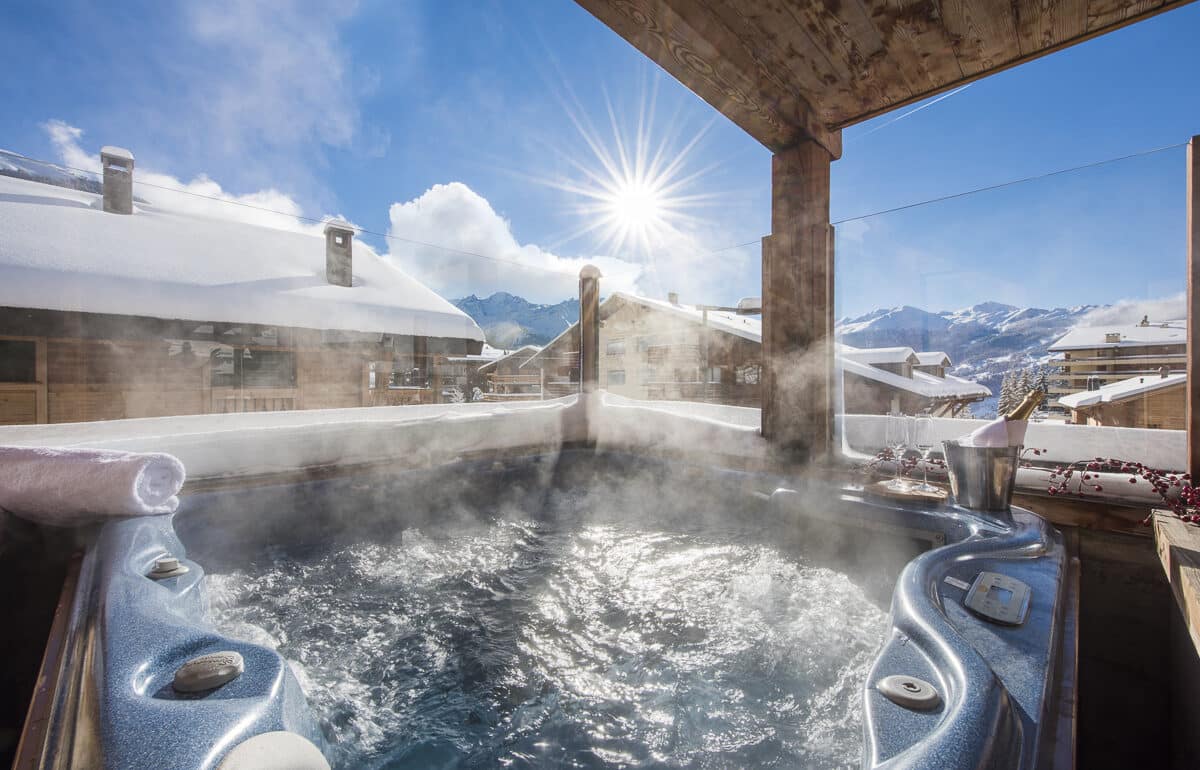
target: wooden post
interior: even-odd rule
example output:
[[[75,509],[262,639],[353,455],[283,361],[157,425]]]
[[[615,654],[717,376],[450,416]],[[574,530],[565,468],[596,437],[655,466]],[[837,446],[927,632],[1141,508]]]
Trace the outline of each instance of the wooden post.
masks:
[[[579,319],[580,343],[579,347],[581,391],[585,393],[595,392],[598,388],[599,372],[599,285],[600,271],[592,265],[587,265],[582,268],[579,279],[580,312]]]
[[[433,403],[441,403],[442,391],[442,375],[439,357],[435,355],[431,358],[427,356],[427,361],[432,361],[431,366],[431,373],[429,377],[432,383],[433,393]]]
[[[833,235],[829,214],[831,153],[811,140],[775,154],[772,163],[772,234],[764,238],[762,248],[763,343],[762,434],[778,448],[815,457],[826,454],[831,446],[833,420],[831,390],[833,371]]]
[[[1188,144],[1186,158],[1187,179],[1186,184],[1187,274],[1187,306],[1186,381],[1187,469],[1194,485],[1200,480],[1200,136],[1193,136]]]

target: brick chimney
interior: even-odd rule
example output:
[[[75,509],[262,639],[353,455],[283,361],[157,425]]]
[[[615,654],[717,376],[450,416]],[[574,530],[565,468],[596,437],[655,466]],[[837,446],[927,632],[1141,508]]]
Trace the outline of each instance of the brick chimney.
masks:
[[[132,213],[133,195],[132,191],[134,158],[129,150],[113,146],[103,146],[100,151],[103,174],[103,208],[105,212],[128,215]]]
[[[333,285],[348,287],[352,286],[352,245],[354,233],[353,226],[343,221],[331,220],[325,224],[324,230],[326,242],[326,274],[327,282]]]

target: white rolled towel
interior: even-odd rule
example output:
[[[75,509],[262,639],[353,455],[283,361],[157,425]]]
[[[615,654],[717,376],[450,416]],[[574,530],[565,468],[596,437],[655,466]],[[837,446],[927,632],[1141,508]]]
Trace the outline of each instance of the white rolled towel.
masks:
[[[72,524],[118,517],[174,513],[180,503],[177,496],[186,478],[184,465],[172,455],[160,453],[141,453],[96,449],[0,446],[0,508],[27,519],[49,524]]]

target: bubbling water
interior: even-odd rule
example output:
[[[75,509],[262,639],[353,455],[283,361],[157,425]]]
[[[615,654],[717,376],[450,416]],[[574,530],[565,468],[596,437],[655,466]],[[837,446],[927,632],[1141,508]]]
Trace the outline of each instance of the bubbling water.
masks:
[[[289,661],[330,739],[336,765],[344,767],[858,767],[861,753],[860,690],[886,626],[886,615],[846,576],[731,531],[680,532],[623,524],[499,521],[438,535],[407,529],[399,542],[261,549],[246,569],[208,576],[216,626],[228,634],[275,648]]]

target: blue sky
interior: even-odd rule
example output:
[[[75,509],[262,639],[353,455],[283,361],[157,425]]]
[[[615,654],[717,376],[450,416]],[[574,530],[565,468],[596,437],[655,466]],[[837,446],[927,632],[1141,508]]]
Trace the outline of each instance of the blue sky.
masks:
[[[505,289],[545,302],[567,297],[583,260],[601,263],[609,286],[659,294],[675,289],[693,301],[728,302],[759,292],[758,247],[708,251],[757,239],[769,230],[769,153],[569,0],[495,2],[242,3],[222,0],[206,4],[62,2],[6,11],[0,30],[1,147],[44,158],[78,161],[108,142],[130,147],[142,168],[191,184],[201,177],[220,183],[220,196],[252,200],[308,215],[341,214],[367,229],[493,257],[501,262],[369,235],[365,239],[447,295]],[[1160,298],[1182,292],[1184,263],[1184,150],[1179,148],[1126,162],[838,226],[839,312],[850,315],[898,303],[952,309],[985,300],[1046,306]],[[1200,35],[1200,5],[1185,7],[983,81],[899,121],[894,114],[845,130],[843,158],[833,166],[834,220],[1034,174],[1179,142],[1200,131],[1200,97],[1191,50]],[[646,246],[616,240],[603,228],[577,236],[600,218],[576,188],[594,188],[585,171],[601,167],[584,134],[612,153],[609,105],[626,139],[633,138],[638,111],[654,99],[650,143],[677,152],[698,135],[677,176],[693,178],[677,193],[701,199]]]

